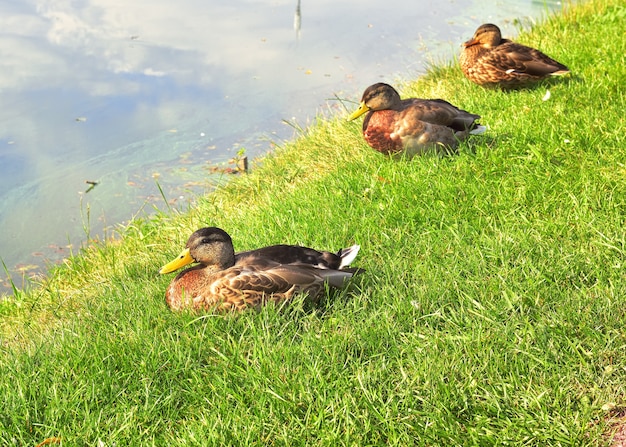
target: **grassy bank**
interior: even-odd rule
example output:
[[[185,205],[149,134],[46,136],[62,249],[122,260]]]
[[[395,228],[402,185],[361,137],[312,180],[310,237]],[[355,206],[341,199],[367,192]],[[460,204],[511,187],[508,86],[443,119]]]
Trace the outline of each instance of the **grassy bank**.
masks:
[[[54,271],[39,289],[0,302],[1,327],[0,385],[4,399],[0,422],[0,445],[32,445],[54,436],[67,445],[216,445],[226,444],[279,445],[601,445],[612,418],[625,408],[626,358],[625,299],[626,136],[624,87],[626,83],[626,7],[619,0],[595,0],[571,8],[519,37],[568,65],[574,76],[549,84],[551,98],[543,102],[546,86],[509,93],[481,89],[465,80],[457,66],[436,68],[430,75],[400,88],[403,96],[440,97],[482,116],[489,133],[462,145],[459,156],[444,158],[423,157],[407,162],[392,161],[368,148],[360,135],[360,123],[345,123],[345,115],[314,125],[248,175],[205,197],[188,213],[165,212],[130,225],[121,241],[91,248]],[[234,316],[173,314],[165,307],[163,293],[171,277],[158,277],[157,269],[179,252],[191,231],[206,224],[221,226],[232,235],[237,251],[275,243],[294,243],[335,250],[358,242],[363,247],[355,264],[366,269],[348,293],[330,298],[317,309],[302,303]]]

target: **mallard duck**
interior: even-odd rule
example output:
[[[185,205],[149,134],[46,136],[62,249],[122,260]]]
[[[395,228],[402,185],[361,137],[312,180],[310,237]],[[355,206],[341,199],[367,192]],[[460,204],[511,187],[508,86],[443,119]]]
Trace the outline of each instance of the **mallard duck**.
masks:
[[[500,30],[495,24],[483,24],[476,31],[472,39],[464,43],[464,47],[460,57],[460,65],[466,77],[471,81],[477,84],[487,86],[516,87],[541,80],[550,76],[569,74],[569,69],[564,65],[549,57],[536,49],[519,44],[507,39],[502,39]]]
[[[267,302],[278,302],[290,300],[297,293],[305,293],[313,300],[324,290],[324,284],[339,288],[343,287],[353,275],[359,272],[359,268],[348,268],[361,248],[357,245],[333,253],[292,245],[275,245],[235,254],[231,237],[222,229],[215,227],[198,229],[188,239],[186,247],[178,257],[160,269],[161,274],[169,273],[194,262],[199,264],[180,272],[171,282],[166,292],[166,302],[172,310],[191,309],[199,310],[236,311],[251,307],[258,308]]]
[[[378,83],[368,87],[363,94],[359,108],[349,116],[348,121],[353,120],[366,113],[363,123],[363,135],[366,141],[371,147],[384,154],[405,154],[409,157],[431,151],[441,154],[451,153],[457,146],[471,134],[478,134],[484,132],[485,128],[476,122],[481,116],[464,111],[441,99],[419,99],[415,98],[403,99],[393,87],[384,83]]]

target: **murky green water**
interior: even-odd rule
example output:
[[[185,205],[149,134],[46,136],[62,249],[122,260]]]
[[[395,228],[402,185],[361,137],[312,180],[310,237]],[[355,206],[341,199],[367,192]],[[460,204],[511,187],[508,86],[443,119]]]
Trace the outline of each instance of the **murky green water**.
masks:
[[[215,182],[211,167],[225,162],[243,148],[250,157],[270,151],[278,143],[293,136],[293,129],[284,120],[306,126],[317,113],[344,113],[334,96],[358,101],[363,89],[374,82],[417,77],[430,61],[452,57],[480,23],[497,22],[508,36],[517,31],[516,19],[526,23],[561,5],[520,0],[486,1],[422,1],[388,0],[310,1],[201,1],[197,0],[116,2],[86,0],[77,2],[24,0],[0,3],[0,56],[4,64],[0,74],[0,198],[0,255],[19,287],[24,277],[41,271],[46,262],[56,262],[76,250],[89,237],[101,237],[105,229],[166,206],[156,184],[160,184],[169,202],[183,208]],[[2,281],[0,292],[8,289],[8,282]],[[90,182],[98,183],[88,193]]]

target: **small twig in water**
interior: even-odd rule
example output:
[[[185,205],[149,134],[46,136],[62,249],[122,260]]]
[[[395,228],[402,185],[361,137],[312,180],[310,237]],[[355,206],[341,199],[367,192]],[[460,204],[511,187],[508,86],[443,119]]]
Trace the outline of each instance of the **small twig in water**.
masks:
[[[93,189],[94,189],[96,185],[98,185],[99,182],[87,180],[84,182],[89,185],[90,185],[88,189],[84,192],[87,193],[88,193]]]

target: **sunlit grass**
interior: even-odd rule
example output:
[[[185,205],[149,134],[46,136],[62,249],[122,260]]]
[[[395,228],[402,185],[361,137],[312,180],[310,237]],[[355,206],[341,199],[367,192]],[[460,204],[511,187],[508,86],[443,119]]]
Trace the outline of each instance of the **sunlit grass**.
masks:
[[[398,87],[404,96],[440,97],[481,116],[490,131],[461,146],[458,157],[425,157],[406,162],[391,161],[370,149],[360,136],[360,123],[346,123],[344,114],[316,123],[254,168],[182,214],[172,209],[126,227],[123,240],[93,246],[54,270],[39,288],[0,301],[2,349],[0,386],[4,401],[0,427],[0,444],[34,445],[52,436],[69,445],[269,445],[602,445],[601,434],[607,430],[603,407],[625,408],[625,280],[626,152],[624,130],[625,40],[621,39],[626,8],[614,0],[599,0],[575,7],[520,36],[570,67],[573,76],[533,88],[507,93],[473,86],[454,65]],[[239,250],[277,243],[294,243],[335,250],[358,242],[363,248],[354,264],[366,269],[347,293],[330,297],[318,308],[298,299],[293,305],[233,316],[173,314],[165,306],[163,294],[170,277],[158,276],[157,269],[179,251],[193,229],[210,224],[226,228]]]

